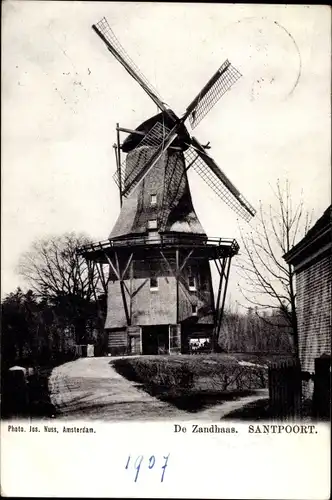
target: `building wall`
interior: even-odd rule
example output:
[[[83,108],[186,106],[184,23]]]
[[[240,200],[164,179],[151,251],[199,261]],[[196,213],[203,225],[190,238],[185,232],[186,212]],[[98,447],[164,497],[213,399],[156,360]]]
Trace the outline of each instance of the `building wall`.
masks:
[[[127,332],[126,329],[117,329],[119,330],[114,330],[109,334],[108,339],[108,348],[110,352],[114,355],[122,355],[126,353],[127,352],[128,342]]]
[[[134,261],[130,272],[132,277],[125,280],[126,285],[130,293],[125,292],[132,325],[147,326],[151,325],[174,324],[193,318],[192,304],[197,305],[197,314],[194,318],[195,322],[213,324],[213,314],[214,302],[209,262],[203,261],[188,263],[182,271],[179,283],[179,299],[178,312],[179,316],[177,322],[177,294],[176,279],[171,270],[163,259],[146,260]],[[119,282],[113,275],[113,280],[109,281],[108,288],[108,307],[105,328],[109,329],[118,328],[126,328],[127,325]],[[150,277],[158,277],[158,291],[150,290]],[[196,291],[189,290],[189,276],[194,276],[196,281]],[[174,271],[175,267],[175,259],[169,259],[169,265]]]
[[[331,254],[329,253],[307,267],[298,271],[296,276],[297,309],[298,321],[299,343],[299,352],[302,368],[305,371],[314,372],[314,360],[323,354],[331,352],[331,285],[332,273],[331,268],[332,264],[331,259]]]
[[[133,280],[133,293],[137,292],[133,297],[131,302],[132,320],[132,324],[146,326],[153,325],[172,324],[176,323],[176,281],[174,277],[170,276],[163,276],[158,278],[158,291],[150,291],[150,278],[141,278]]]
[[[183,269],[179,285],[179,322],[184,321],[192,316],[192,305],[197,305],[197,323],[200,324],[205,323],[210,324],[214,324],[214,298],[211,277],[211,272],[209,263],[207,260],[201,261],[193,262]],[[189,281],[189,276],[193,276],[196,281],[196,291],[190,290],[188,285]]]

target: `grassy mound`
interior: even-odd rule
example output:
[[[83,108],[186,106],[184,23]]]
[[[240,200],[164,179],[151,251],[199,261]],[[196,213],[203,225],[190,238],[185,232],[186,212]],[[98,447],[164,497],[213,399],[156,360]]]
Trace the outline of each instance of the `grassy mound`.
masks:
[[[111,362],[117,372],[129,380],[139,383],[144,390],[160,399],[167,401],[182,409],[190,411],[197,411],[205,407],[251,394],[254,390],[266,388],[268,383],[266,367],[257,365],[241,365],[234,356],[223,354],[208,354],[197,356],[188,355],[168,356],[156,356],[128,357],[115,360]]]
[[[188,390],[192,387],[194,379],[194,374],[190,368],[189,364],[185,362],[181,363],[170,362],[170,357],[159,356],[155,358],[151,357],[137,358],[124,358],[116,360],[112,363],[117,372],[129,380],[141,383],[152,390],[157,388],[161,391],[167,391]]]

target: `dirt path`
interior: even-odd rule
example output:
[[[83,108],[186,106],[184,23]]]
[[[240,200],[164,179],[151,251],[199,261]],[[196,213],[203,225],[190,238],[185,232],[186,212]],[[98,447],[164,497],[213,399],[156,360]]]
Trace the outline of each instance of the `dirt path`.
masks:
[[[257,389],[253,395],[247,396],[239,398],[233,401],[225,401],[224,403],[216,405],[200,412],[199,413],[199,418],[203,420],[207,419],[214,421],[227,418],[227,415],[254,402],[264,399],[268,399],[268,389]]]
[[[218,421],[229,413],[250,403],[267,397],[267,390],[259,390],[253,395],[240,398],[234,401],[228,401],[194,413],[181,410],[170,404],[159,400],[149,395],[134,382],[129,381],[117,373],[110,363],[111,359],[107,357],[102,358],[81,358],[75,361],[54,368],[49,380],[50,393],[51,401],[57,409],[57,418],[76,419],[98,419],[104,421],[135,420],[199,420]]]
[[[58,412],[57,418],[85,419],[114,420],[145,420],[168,419],[172,418],[182,420],[187,418],[187,413],[182,411],[167,403],[160,401],[138,388],[136,384],[119,375],[110,364],[111,360],[108,356],[104,358],[81,358],[77,360],[57,367],[53,370],[49,381],[51,400]]]

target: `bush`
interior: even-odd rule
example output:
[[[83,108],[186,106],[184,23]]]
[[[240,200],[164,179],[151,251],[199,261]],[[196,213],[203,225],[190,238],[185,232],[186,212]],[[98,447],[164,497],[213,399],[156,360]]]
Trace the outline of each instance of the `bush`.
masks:
[[[135,369],[135,368],[131,362],[135,360],[130,360],[127,358],[121,358],[114,361],[111,361],[111,363],[119,374],[131,381],[137,382],[141,382],[141,381]]]
[[[144,384],[146,388],[163,392],[186,393],[191,390],[222,392],[229,391],[247,391],[268,387],[268,376],[267,369],[263,367],[239,365],[236,359],[226,355],[209,355],[193,356],[187,355],[180,358],[173,356],[151,358],[147,357],[133,358],[124,358],[112,361],[113,365],[118,372],[129,380]]]
[[[122,356],[127,354],[127,350],[126,346],[119,346],[117,347],[112,347],[111,350],[111,355],[114,356]]]
[[[112,362],[113,366],[118,372],[129,380],[141,383],[145,385],[152,390],[155,389],[169,391],[173,391],[188,389],[193,385],[194,375],[187,363],[173,363],[164,358],[155,359],[143,358],[123,358]]]
[[[251,394],[254,390],[268,387],[268,371],[266,367],[249,365],[240,365],[233,356],[225,354],[212,354],[206,355],[202,354],[198,356],[187,355],[175,356],[158,356],[130,357],[118,359],[110,362],[119,374],[134,382],[142,384],[142,388],[152,395],[163,401],[170,403],[185,411],[194,412],[210,406]]]

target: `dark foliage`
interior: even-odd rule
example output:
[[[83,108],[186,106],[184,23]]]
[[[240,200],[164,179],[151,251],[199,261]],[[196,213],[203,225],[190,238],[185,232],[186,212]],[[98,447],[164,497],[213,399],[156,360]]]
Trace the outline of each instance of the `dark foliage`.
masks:
[[[187,390],[193,385],[193,374],[187,363],[169,363],[167,358],[160,357],[159,359],[135,358],[126,358],[118,359],[112,362],[113,365],[118,372],[129,380],[141,383],[152,390],[158,388],[158,391],[168,391],[177,392],[181,390]]]
[[[51,371],[51,367],[47,368],[35,368],[33,372],[24,379],[23,373],[19,384],[14,382],[9,372],[4,372],[2,378],[2,395],[1,414],[2,418],[7,418],[18,417],[22,418],[27,417],[40,419],[44,417],[49,418],[55,416],[56,410],[50,400],[48,386],[48,378]]]
[[[198,356],[184,355],[180,357],[162,357],[124,358],[115,360],[111,362],[114,367],[118,372],[129,380],[139,383],[143,389],[150,394],[179,408],[191,412],[195,412],[210,406],[252,394],[255,390],[267,387],[267,368],[263,366],[248,366],[239,364],[236,358],[230,355],[220,354],[203,355]]]
[[[69,304],[74,298],[61,296],[61,300],[55,301],[37,298],[34,292],[30,290],[25,293],[19,288],[15,292],[8,295],[1,304],[2,315],[1,346],[1,379],[2,415],[6,417],[12,415],[49,416],[55,412],[49,400],[48,391],[48,376],[53,367],[75,359],[77,338],[75,328],[77,321],[73,323],[71,316],[67,314]],[[105,306],[105,300],[102,296],[98,302],[85,302],[85,339],[87,343],[97,343],[96,355],[103,354],[105,348],[102,334]],[[29,374],[26,381],[15,388],[12,383],[8,369],[16,364],[33,372]]]
[[[77,320],[73,323],[71,316],[67,314],[68,305],[74,298],[70,296],[64,297],[55,303],[44,299],[38,299],[34,293],[30,290],[24,294],[19,287],[15,292],[8,295],[2,302],[2,333],[1,337],[2,371],[7,369],[14,364],[18,364],[22,366],[49,366],[62,363],[74,358],[77,339],[75,328]],[[86,343],[95,343],[96,337],[103,328],[105,301],[102,296],[98,302],[88,302],[84,304],[85,312],[84,322],[85,326],[85,336]]]

